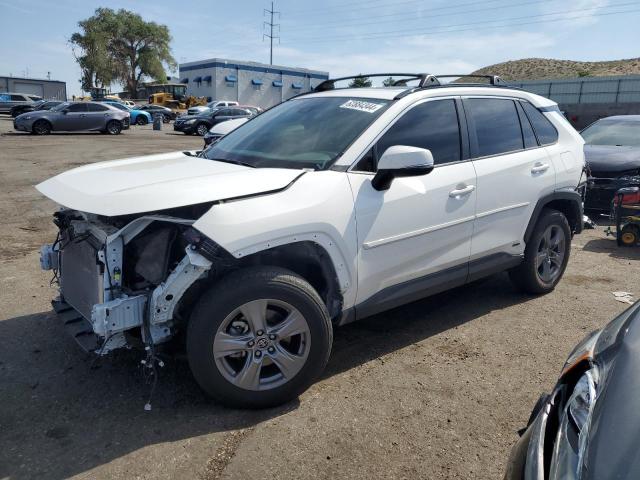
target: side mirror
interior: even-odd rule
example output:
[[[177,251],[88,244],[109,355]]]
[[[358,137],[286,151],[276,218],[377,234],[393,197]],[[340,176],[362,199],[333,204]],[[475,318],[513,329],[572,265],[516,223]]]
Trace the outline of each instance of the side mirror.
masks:
[[[377,172],[372,181],[373,188],[379,191],[388,190],[394,178],[401,177],[421,176],[430,173],[434,167],[434,160],[430,150],[416,147],[398,145],[389,147],[382,155],[378,162]]]

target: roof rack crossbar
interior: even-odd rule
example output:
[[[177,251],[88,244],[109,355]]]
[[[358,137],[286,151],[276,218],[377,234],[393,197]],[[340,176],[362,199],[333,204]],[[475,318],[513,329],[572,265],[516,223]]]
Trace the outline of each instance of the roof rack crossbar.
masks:
[[[463,74],[449,74],[445,75],[437,75],[437,78],[483,78],[488,80],[490,85],[504,85],[504,81],[500,77],[496,75],[485,75]]]
[[[390,86],[406,86],[407,82],[419,80],[418,86],[422,87],[439,84],[436,77],[433,75],[425,73],[377,73],[375,74],[361,74],[336,78],[333,78],[325,80],[316,86],[312,91],[318,92],[336,89],[335,83],[339,81],[350,80],[355,80],[359,78],[384,77],[407,77],[395,80],[395,82]]]

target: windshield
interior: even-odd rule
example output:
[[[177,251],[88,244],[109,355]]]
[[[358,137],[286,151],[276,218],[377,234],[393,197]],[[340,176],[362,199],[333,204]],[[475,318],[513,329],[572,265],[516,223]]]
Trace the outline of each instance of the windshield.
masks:
[[[122,104],[115,102],[111,103],[110,101],[109,104],[110,105],[124,111],[128,111],[130,110],[129,107],[126,106]]]
[[[51,109],[53,111],[59,111],[63,110],[72,104],[69,102],[64,102],[56,106]]]
[[[640,146],[640,121],[618,120],[601,120],[591,125],[581,132],[586,144],[591,145],[626,146]]]
[[[261,114],[224,137],[218,142],[203,152],[203,156],[209,159],[245,164],[256,167],[287,168],[299,169],[304,168],[327,169],[351,144],[384,110],[390,102],[386,100],[339,97],[314,97],[301,98],[285,102]]]

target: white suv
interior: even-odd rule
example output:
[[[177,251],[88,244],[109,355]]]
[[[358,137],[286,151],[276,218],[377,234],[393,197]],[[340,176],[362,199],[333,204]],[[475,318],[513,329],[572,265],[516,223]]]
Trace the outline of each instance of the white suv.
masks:
[[[582,200],[578,190],[584,166],[583,141],[550,100],[521,90],[502,86],[496,77],[487,85],[457,83],[441,85],[436,77],[416,74],[417,87],[335,88],[335,79],[323,83],[312,93],[300,95],[258,115],[201,153],[178,152],[85,165],[38,184],[38,190],[64,207],[54,215],[60,231],[55,243],[42,248],[42,267],[55,270],[62,294],[53,304],[80,343],[100,355],[126,345],[144,345],[152,365],[156,346],[172,339],[184,342],[192,372],[203,389],[220,402],[237,407],[266,407],[284,402],[302,393],[322,372],[331,352],[332,328],[507,269],[517,288],[539,295],[551,291],[560,279],[569,259],[571,237],[582,230]]]

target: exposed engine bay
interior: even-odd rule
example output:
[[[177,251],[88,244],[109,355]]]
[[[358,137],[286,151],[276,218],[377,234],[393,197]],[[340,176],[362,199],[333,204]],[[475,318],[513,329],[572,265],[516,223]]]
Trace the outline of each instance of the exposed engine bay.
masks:
[[[54,244],[43,246],[41,252],[41,267],[54,272],[54,279],[59,285],[60,296],[54,302],[54,307],[74,336],[85,350],[105,354],[117,348],[136,345],[153,345],[166,342],[180,330],[180,314],[178,306],[186,291],[199,279],[206,278],[216,257],[222,251],[191,227],[203,208],[196,206],[165,211],[160,214],[150,214],[107,217],[65,209],[55,213],[54,220],[60,231]]]

